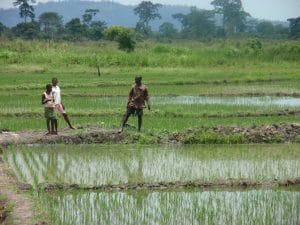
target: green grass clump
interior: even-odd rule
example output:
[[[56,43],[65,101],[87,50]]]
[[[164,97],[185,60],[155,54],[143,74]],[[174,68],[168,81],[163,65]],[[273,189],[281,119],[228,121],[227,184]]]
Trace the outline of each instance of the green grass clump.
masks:
[[[212,130],[202,130],[198,132],[197,132],[191,136],[187,137],[184,141],[185,144],[244,144],[249,143],[247,139],[244,135],[240,133],[226,134],[222,134],[215,132]]]

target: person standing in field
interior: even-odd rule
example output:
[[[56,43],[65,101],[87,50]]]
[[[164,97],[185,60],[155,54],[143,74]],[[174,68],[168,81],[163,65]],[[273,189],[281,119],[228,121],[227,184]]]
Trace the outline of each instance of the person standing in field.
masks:
[[[52,94],[54,98],[55,107],[57,111],[61,113],[68,125],[70,129],[75,129],[71,124],[67,114],[65,110],[65,108],[61,100],[61,91],[58,85],[58,80],[57,78],[53,78],[52,81]]]
[[[150,111],[150,109],[148,89],[143,83],[142,85],[142,77],[138,74],[135,78],[135,83],[132,87],[129,93],[128,101],[127,106],[127,110],[125,114],[124,115],[122,122],[122,126],[120,132],[122,132],[124,127],[127,122],[130,115],[137,115],[138,117],[138,131],[142,130],[141,129],[142,123],[143,110],[146,106],[145,107],[145,102],[147,102],[147,106]]]
[[[52,86],[51,84],[47,84],[46,87],[46,91],[43,93],[42,98],[42,103],[44,106],[44,113],[46,120],[47,127],[48,133],[45,135],[56,134],[57,134],[57,119],[55,116],[54,108],[55,106],[54,100],[52,94]],[[51,130],[50,128],[51,126]]]

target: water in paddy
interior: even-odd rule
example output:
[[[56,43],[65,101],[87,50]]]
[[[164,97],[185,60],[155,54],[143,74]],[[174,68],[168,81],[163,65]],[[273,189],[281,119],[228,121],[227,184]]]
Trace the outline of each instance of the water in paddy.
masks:
[[[151,96],[151,101],[154,105],[171,104],[184,104],[217,105],[234,105],[257,106],[267,106],[290,107],[296,107],[300,106],[300,98],[290,97],[275,97],[271,96],[251,97],[234,97],[222,96],[218,97],[200,96]],[[120,104],[124,104],[124,102],[127,99],[123,97],[106,97],[98,100],[101,102],[117,102]]]
[[[154,97],[150,99],[157,104],[197,104],[232,105],[243,105],[266,106],[291,106],[289,107],[296,106],[300,106],[300,98],[286,97],[267,97],[269,96],[261,97],[216,97],[196,96],[177,96],[173,97]]]
[[[66,183],[74,183],[84,185],[119,184],[138,182],[160,182],[203,180],[210,181],[218,179],[237,178],[245,178],[258,180],[273,179],[283,179],[300,177],[300,145],[294,144],[290,145],[236,145],[232,146],[212,145],[174,146],[137,146],[127,145],[123,146],[119,145],[56,145],[23,147],[25,146],[12,147],[5,151],[4,158],[9,164],[21,181],[35,185],[44,182],[51,183],[55,182]]]
[[[275,190],[269,189],[260,189],[256,190],[212,190],[208,191],[194,190],[190,191],[186,190],[172,191],[151,191],[143,190],[127,192],[69,192],[65,193],[57,192],[46,193],[41,196],[42,204],[53,217],[55,224],[60,225],[93,225],[108,224],[112,225],[153,224],[177,224],[210,225],[214,224],[223,225],[238,225],[251,224],[260,225],[281,224],[298,225],[300,222],[300,192],[298,191],[279,189]]]

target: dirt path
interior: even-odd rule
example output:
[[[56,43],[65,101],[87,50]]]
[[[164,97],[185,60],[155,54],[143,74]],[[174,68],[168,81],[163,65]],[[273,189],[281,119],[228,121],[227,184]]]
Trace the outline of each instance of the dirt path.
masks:
[[[23,194],[18,193],[17,189],[15,186],[16,181],[15,180],[13,176],[9,174],[9,169],[5,163],[3,161],[0,154],[0,193],[6,197],[6,199],[14,204],[12,215],[13,215],[14,224],[17,225],[33,225],[33,218],[32,207],[33,205],[31,200],[23,195]]]
[[[106,143],[111,142],[116,143],[123,140],[123,134],[118,133],[118,129],[105,129],[95,125],[86,125],[85,127],[81,126],[74,130],[68,128],[60,129],[58,135],[45,135],[46,131],[44,130],[26,130],[18,132],[0,132],[0,146],[6,146],[10,144],[46,144],[63,143],[68,144],[91,143]]]
[[[222,125],[210,127],[202,127],[184,130],[180,132],[153,135],[147,136],[147,133],[144,133],[147,137],[148,144],[166,144],[170,143],[193,144],[206,144],[205,137],[207,133],[214,137],[211,139],[212,143],[226,144],[230,139],[232,144],[261,143],[290,143],[297,139],[298,143],[300,139],[300,123],[283,123],[281,124],[271,124],[247,126],[233,125]],[[118,129],[106,129],[96,125],[85,125],[73,130],[67,128],[59,130],[59,135],[45,135],[45,130],[28,130],[17,132],[0,132],[0,146],[6,146],[10,144],[53,144],[57,143],[72,144],[107,143],[139,143],[140,141],[144,142],[142,133],[134,132],[130,132],[118,133]]]

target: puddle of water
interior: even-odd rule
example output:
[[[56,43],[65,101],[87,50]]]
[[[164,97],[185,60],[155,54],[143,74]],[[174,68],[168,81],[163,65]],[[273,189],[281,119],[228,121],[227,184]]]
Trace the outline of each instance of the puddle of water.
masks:
[[[196,225],[205,224],[209,225],[214,224],[237,224],[241,225],[246,224],[282,224],[297,225],[300,221],[300,210],[299,206],[300,198],[300,192],[295,191],[277,190],[223,191],[152,191],[139,190],[141,191],[121,192],[98,192],[46,193],[41,196],[42,205],[53,215],[55,224],[60,225],[88,225],[109,224],[113,225],[142,224],[191,224]]]
[[[300,145],[273,145],[205,146],[201,145],[176,147],[172,146],[166,147],[159,146],[155,147],[111,146],[89,145],[72,146],[64,145],[50,145],[52,146],[28,147],[20,147],[12,148],[5,152],[4,158],[9,164],[21,181],[34,185],[45,182],[52,183],[73,183],[85,185],[120,184],[136,182],[156,182],[163,181],[167,182],[176,181],[204,180],[209,181],[220,179],[236,178],[240,178],[260,180],[271,179],[283,179],[300,177]]]
[[[262,97],[216,97],[196,96],[176,96],[172,97],[152,97],[151,100],[154,104],[198,104],[221,105],[242,105],[265,106],[283,106],[288,107],[286,106],[293,107],[300,106],[300,98],[286,97],[270,97],[266,96]]]

